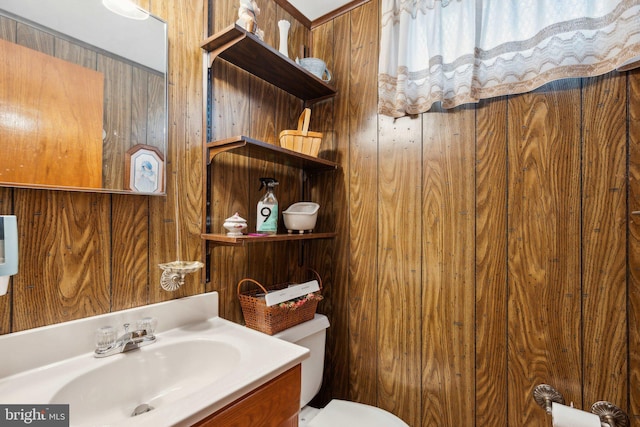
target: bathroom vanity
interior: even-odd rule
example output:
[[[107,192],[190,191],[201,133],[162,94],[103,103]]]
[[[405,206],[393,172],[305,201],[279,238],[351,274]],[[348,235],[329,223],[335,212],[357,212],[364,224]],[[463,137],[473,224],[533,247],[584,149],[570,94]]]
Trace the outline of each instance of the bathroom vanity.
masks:
[[[0,352],[13,355],[0,366],[0,403],[5,404],[32,405],[69,404],[70,426],[116,425],[121,426],[239,426],[254,425],[292,427],[297,425],[300,396],[300,363],[309,356],[307,349],[285,342],[218,317],[218,294],[214,292],[14,333],[0,337]],[[151,317],[158,320],[154,342],[143,347],[105,357],[94,357],[94,337],[98,329],[108,325],[120,330],[125,323],[135,325],[138,320]]]

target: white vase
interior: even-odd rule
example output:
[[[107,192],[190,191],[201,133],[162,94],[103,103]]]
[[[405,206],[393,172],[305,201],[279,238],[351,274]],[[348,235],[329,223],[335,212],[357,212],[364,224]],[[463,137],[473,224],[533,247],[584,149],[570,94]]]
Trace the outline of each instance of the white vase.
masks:
[[[289,57],[288,50],[288,33],[290,25],[289,21],[285,20],[281,20],[278,22],[279,32],[279,52],[283,54],[284,56]]]

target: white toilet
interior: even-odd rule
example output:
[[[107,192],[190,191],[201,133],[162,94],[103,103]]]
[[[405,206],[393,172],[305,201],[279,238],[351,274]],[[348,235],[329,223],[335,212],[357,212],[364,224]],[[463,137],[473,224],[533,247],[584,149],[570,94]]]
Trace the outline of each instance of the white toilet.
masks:
[[[299,418],[299,427],[410,427],[393,414],[379,408],[358,403],[334,399],[328,405],[321,409],[306,406],[319,391],[323,376],[326,330],[330,326],[327,317],[317,313],[313,319],[273,335],[275,337],[310,349],[310,357],[302,361],[301,398],[301,410]]]

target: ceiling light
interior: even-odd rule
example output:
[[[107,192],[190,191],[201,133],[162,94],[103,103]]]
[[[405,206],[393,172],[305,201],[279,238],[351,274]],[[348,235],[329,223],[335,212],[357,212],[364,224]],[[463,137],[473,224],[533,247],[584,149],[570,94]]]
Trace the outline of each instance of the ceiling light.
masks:
[[[140,20],[144,20],[149,17],[149,13],[135,4],[130,0],[102,0],[103,5],[112,12],[127,18],[131,19]]]

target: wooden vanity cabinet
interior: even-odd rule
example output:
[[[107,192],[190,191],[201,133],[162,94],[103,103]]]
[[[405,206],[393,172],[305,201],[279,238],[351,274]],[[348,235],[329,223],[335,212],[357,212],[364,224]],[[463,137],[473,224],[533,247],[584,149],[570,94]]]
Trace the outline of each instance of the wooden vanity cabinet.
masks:
[[[298,415],[300,407],[301,379],[301,365],[297,365],[284,373],[242,397],[196,424],[197,427],[298,427]]]

